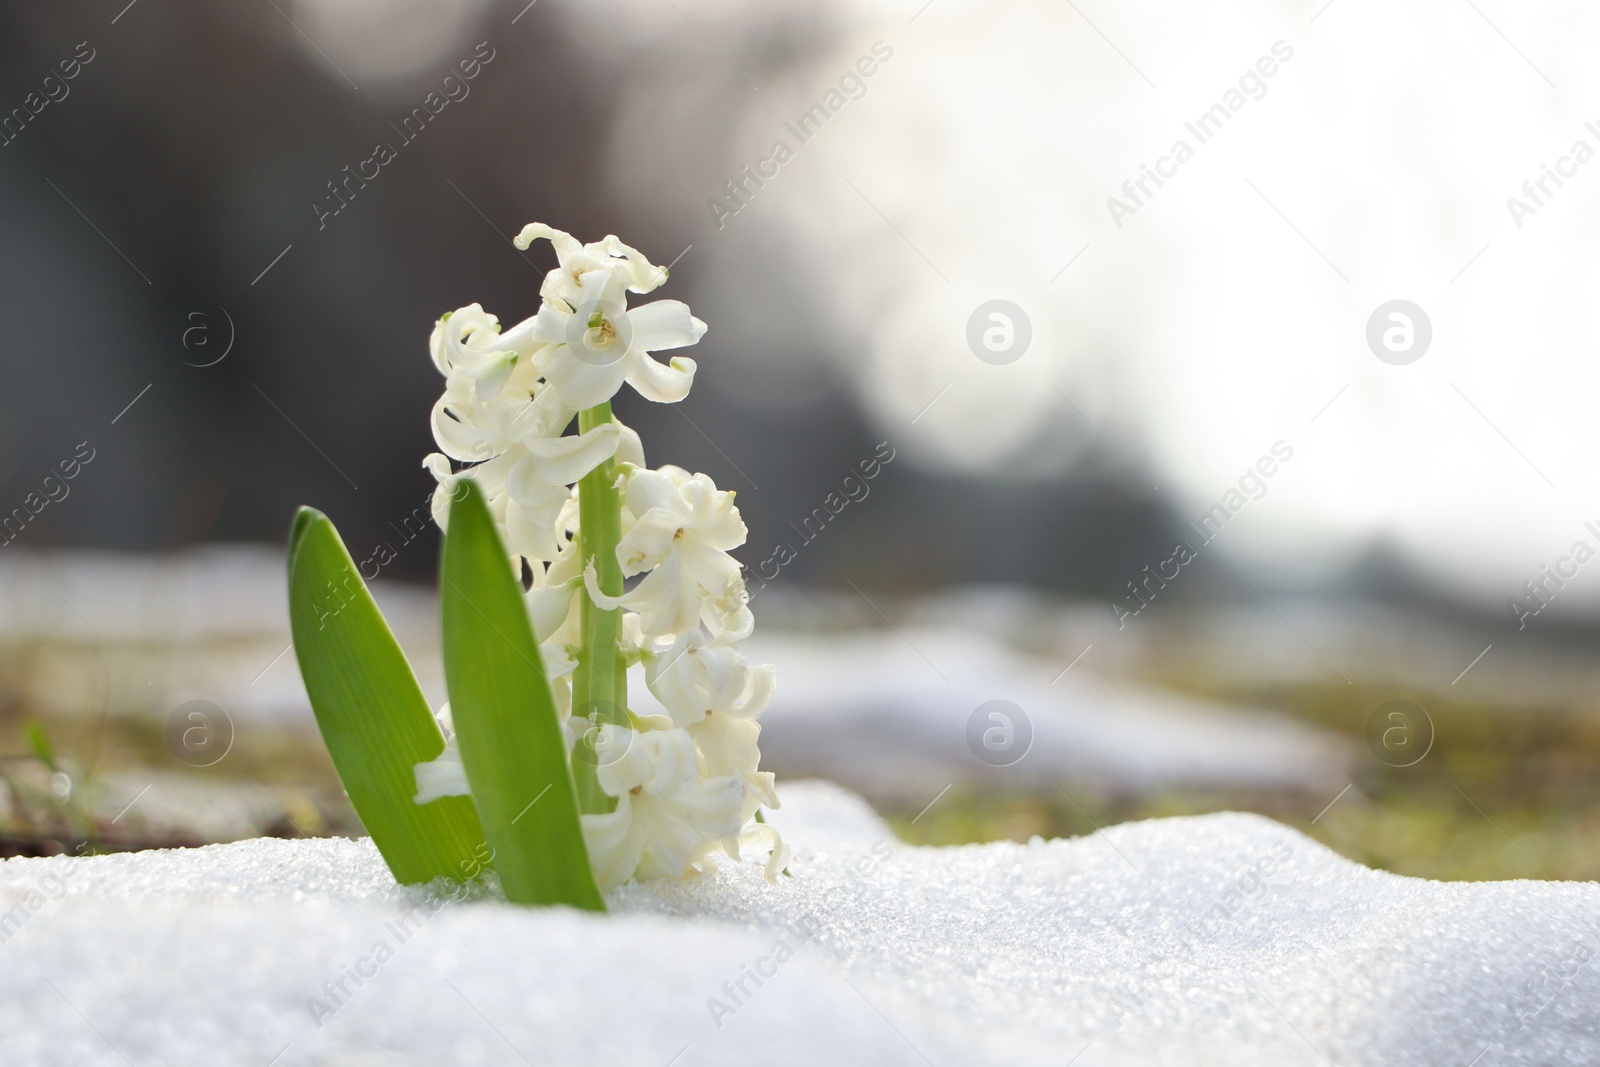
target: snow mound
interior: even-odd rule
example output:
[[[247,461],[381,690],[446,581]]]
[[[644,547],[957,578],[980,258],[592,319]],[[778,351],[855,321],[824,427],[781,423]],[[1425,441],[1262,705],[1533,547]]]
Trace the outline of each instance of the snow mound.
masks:
[[[180,851],[0,862],[0,1061],[10,1065],[438,1065],[987,1064],[1531,1065],[1600,1062],[1600,965],[1589,967],[1600,925],[1600,886],[1568,883],[1433,883],[1368,870],[1267,819],[1233,814],[1126,824],[1085,838],[930,849],[903,845],[859,799],[830,785],[790,784],[778,822],[796,846],[790,877],[767,887],[756,864],[730,864],[698,883],[629,885],[611,894],[611,917],[462,901],[395,885],[368,841],[261,839]]]

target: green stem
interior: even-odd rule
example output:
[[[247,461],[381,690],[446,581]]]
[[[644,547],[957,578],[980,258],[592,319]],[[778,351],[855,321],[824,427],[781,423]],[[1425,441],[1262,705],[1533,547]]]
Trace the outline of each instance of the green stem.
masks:
[[[626,666],[619,647],[622,609],[605,610],[596,606],[585,590],[580,604],[582,639],[572,683],[572,715],[591,717],[595,724],[610,723],[628,726]],[[593,562],[601,592],[615,598],[623,593],[623,578],[616,552],[621,533],[621,494],[614,484],[616,473],[614,460],[608,459],[579,481],[580,539],[581,557],[586,566]],[[572,762],[581,813],[605,813],[615,810],[616,800],[600,788],[596,773],[597,761],[591,738],[583,738]],[[609,401],[579,413],[579,432],[585,432],[613,420]]]

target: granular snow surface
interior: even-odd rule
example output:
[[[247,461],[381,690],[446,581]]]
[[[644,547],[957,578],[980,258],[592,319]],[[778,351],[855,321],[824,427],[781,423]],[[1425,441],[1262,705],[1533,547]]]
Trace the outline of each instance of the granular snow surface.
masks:
[[[369,841],[258,839],[191,850],[4,861],[0,871],[0,1064],[99,1067],[453,1065],[904,1065],[1039,1064],[1414,1065],[1467,1067],[1600,1063],[1600,886],[1574,883],[1435,883],[1366,870],[1269,819],[1233,814],[1132,823],[1073,840],[932,848],[904,846],[860,800],[830,785],[790,784],[776,821],[796,846],[790,876],[768,887],[756,863],[728,864],[696,883],[630,885],[611,894],[611,916],[515,908],[489,898],[465,901],[395,885]]]

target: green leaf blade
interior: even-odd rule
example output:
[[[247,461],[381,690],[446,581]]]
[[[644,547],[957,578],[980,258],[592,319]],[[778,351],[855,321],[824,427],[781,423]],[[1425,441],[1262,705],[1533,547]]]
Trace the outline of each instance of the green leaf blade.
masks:
[[[587,855],[565,742],[538,647],[517,582],[479,486],[466,479],[452,506],[440,573],[445,671],[456,732],[466,772],[506,897],[516,904],[564,904],[595,911],[605,910]]]
[[[474,877],[486,868],[489,852],[470,797],[449,797],[417,806],[414,765],[439,757],[445,743],[415,676],[331,522],[315,509],[302,508],[295,518],[289,553],[290,618],[296,656],[324,742],[354,808],[399,883],[421,884],[442,876],[460,880]]]

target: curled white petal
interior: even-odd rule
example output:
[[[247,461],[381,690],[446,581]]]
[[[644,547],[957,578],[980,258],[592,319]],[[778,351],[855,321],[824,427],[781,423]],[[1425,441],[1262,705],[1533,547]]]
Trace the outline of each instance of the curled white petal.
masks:
[[[628,881],[633,876],[646,846],[645,836],[634,825],[631,796],[625,794],[618,798],[616,808],[610,813],[582,814],[580,820],[591,865],[601,888],[610,888]]]
[[[792,851],[775,828],[768,824],[751,824],[740,835],[740,844],[768,850],[769,856],[764,869],[765,880],[770,884],[776,885],[778,876],[789,865]]]
[[[625,463],[637,468],[645,468],[646,461],[641,439],[636,431],[618,421],[613,422],[620,428],[622,435],[615,457],[619,463]]]
[[[749,668],[746,677],[746,688],[730,713],[745,718],[753,718],[760,715],[772,701],[776,687],[776,667],[768,663]]]
[[[645,399],[658,403],[677,403],[684,399],[691,390],[697,365],[693,359],[686,357],[674,357],[668,365],[664,365],[646,355],[640,353],[629,361],[626,380]]]
[[[458,374],[475,378],[488,371],[499,360],[500,350],[497,318],[475,303],[442,316],[436,323],[430,338],[430,352],[439,371],[447,376]]]
[[[644,352],[652,352],[689,346],[697,343],[707,331],[707,324],[691,315],[688,305],[676,300],[659,300],[631,309],[626,313],[632,332],[631,347]]]
[[[434,760],[415,764],[414,771],[417,792],[413,799],[415,804],[422,805],[447,796],[461,796],[470,795],[470,789],[462,762],[456,737],[452,735],[446,742],[443,752]]]
[[[675,548],[677,540],[683,532],[682,516],[667,508],[652,508],[639,517],[629,530],[619,541],[616,554],[624,575],[628,577],[659,566]]]
[[[520,251],[529,248],[535,239],[549,239],[556,249],[559,257],[564,261],[582,251],[582,244],[565,231],[557,230],[543,223],[528,223],[512,241]]]
[[[603,403],[613,398],[627,377],[628,368],[625,358],[604,362],[592,362],[580,357],[569,344],[552,347],[544,369],[549,382],[574,409],[582,410]]]
[[[626,494],[628,506],[638,516],[655,509],[662,509],[677,512],[683,510],[683,502],[677,481],[673,476],[674,471],[687,473],[669,466],[658,470],[640,469],[628,479]]]
[[[599,589],[597,575],[592,561],[585,565],[584,579],[585,588],[592,602],[603,610],[612,610],[625,605],[628,594],[618,597],[612,597],[604,593]]]
[[[572,609],[574,595],[579,584],[575,579],[559,584],[530,589],[524,597],[538,641],[547,641],[567,619]]]
[[[603,423],[580,435],[549,438],[537,438],[525,441],[524,445],[535,463],[538,475],[548,484],[564,486],[576,482],[602,463],[616,454],[623,435],[620,427],[613,423]]]
[[[628,287],[631,291],[642,294],[653,290],[665,282],[668,276],[668,269],[651,264],[645,256],[613,235],[608,235],[598,246],[605,249],[609,255],[624,257],[627,261]]]

